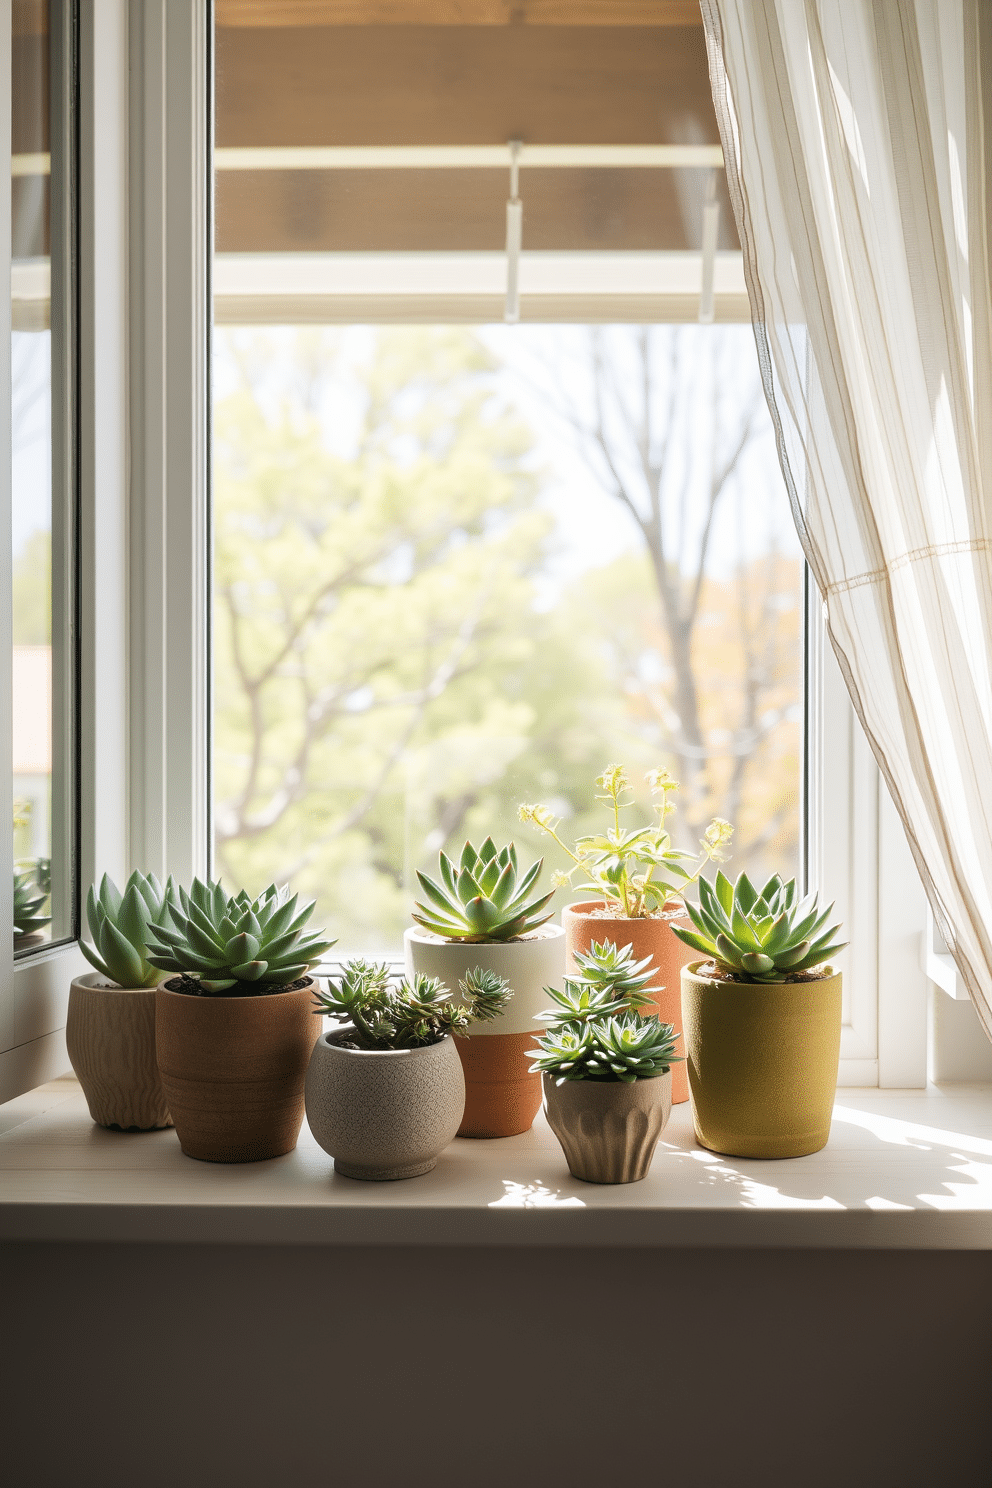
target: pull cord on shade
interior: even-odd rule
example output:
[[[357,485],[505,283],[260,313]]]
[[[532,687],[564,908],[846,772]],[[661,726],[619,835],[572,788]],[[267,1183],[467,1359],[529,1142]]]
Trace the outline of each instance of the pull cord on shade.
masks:
[[[518,323],[520,317],[519,267],[522,238],[522,202],[519,196],[519,157],[522,141],[512,139],[508,145],[510,153],[510,195],[506,205],[506,244],[507,278],[504,319],[507,324]]]

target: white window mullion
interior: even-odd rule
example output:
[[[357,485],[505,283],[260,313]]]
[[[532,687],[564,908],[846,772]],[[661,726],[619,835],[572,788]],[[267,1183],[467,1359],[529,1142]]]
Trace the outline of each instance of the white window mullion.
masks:
[[[207,869],[209,858],[208,560],[207,389],[209,222],[209,11],[205,0],[144,0],[131,6],[131,463],[131,686],[130,853],[133,864],[186,879]]]

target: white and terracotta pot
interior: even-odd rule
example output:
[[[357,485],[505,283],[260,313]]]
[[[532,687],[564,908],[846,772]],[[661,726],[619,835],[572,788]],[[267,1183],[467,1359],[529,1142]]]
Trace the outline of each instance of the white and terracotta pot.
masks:
[[[545,1108],[548,1122],[561,1144],[572,1175],[587,1182],[615,1184],[639,1181],[647,1175],[658,1139],[670,1116],[672,1101],[672,1069],[662,1075],[629,1083],[584,1080],[564,1081],[558,1085],[552,1074],[544,1073]]]
[[[671,928],[673,923],[692,929],[683,904],[677,900],[669,900],[662,912],[649,918],[633,919],[607,912],[604,900],[590,900],[566,906],[561,915],[566,937],[567,975],[573,975],[577,969],[574,959],[576,952],[588,952],[592,942],[611,942],[620,947],[630,945],[636,960],[651,957],[657,970],[656,975],[647,988],[660,1020],[673,1025],[677,1034],[682,1034],[681,969],[699,955],[676,937]],[[688,1101],[689,1091],[685,1063],[672,1065],[672,1101],[677,1104]],[[681,1041],[675,1051],[685,1056]]]
[[[550,1005],[545,987],[560,987],[565,969],[565,940],[562,928],[548,924],[508,942],[470,942],[447,940],[421,929],[407,929],[404,938],[406,974],[420,973],[439,978],[456,997],[460,980],[477,967],[496,972],[508,982],[514,993],[504,1012],[494,1021],[472,1025],[467,1037],[457,1036],[455,1042],[463,1067],[466,1084],[465,1112],[458,1134],[466,1137],[491,1138],[520,1134],[530,1128],[541,1103],[540,1075],[529,1071],[536,1052],[534,1036],[543,1029],[536,1016]]]
[[[66,1029],[67,1054],[85,1095],[92,1120],[99,1126],[124,1130],[149,1130],[173,1125],[156,1060],[155,1017],[156,988],[125,989],[109,984],[96,972],[76,978],[70,988]]]
[[[305,1096],[307,1120],[318,1144],[334,1159],[335,1170],[347,1177],[377,1181],[396,1180],[417,1176],[433,1169],[439,1156],[457,1134],[465,1103],[465,1084],[460,1061],[451,1037],[421,1048],[398,1050],[366,1050],[344,1047],[338,1040],[348,1037],[350,1030],[338,1028],[317,1040],[306,1076]]]

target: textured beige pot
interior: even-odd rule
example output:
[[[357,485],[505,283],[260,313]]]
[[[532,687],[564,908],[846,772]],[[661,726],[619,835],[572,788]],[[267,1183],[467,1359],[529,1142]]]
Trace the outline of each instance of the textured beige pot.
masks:
[[[704,963],[698,960],[681,973],[688,1073],[696,1138],[704,1146],[720,1153],[753,1158],[786,1158],[807,1155],[824,1148],[829,1136],[840,1050],[843,976],[835,973],[809,981],[773,984],[747,984],[698,976],[697,969]]]
[[[305,1099],[308,1123],[317,1142],[334,1160],[335,1170],[348,1177],[378,1181],[404,1179],[425,1173],[435,1166],[440,1154],[456,1136],[464,1108],[465,1086],[461,1065],[451,1037],[418,1049],[370,1051],[344,1048],[334,1041],[342,1028],[321,1037],[314,1047],[306,1079]]]
[[[70,1062],[83,1090],[92,1120],[100,1126],[125,1130],[149,1130],[173,1125],[156,1061],[155,1030],[155,988],[126,989],[107,986],[98,972],[75,978],[70,988],[65,1039]]]
[[[658,1077],[631,1082],[565,1081],[559,1085],[547,1072],[543,1075],[546,1117],[562,1146],[570,1172],[583,1181],[614,1184],[638,1181],[647,1175],[658,1139],[670,1116],[672,1101],[672,1070]]]
[[[540,1075],[529,1072],[535,1052],[534,1035],[543,1029],[536,1016],[550,1005],[545,986],[561,986],[565,964],[565,936],[560,926],[546,925],[518,939],[505,942],[475,943],[447,940],[420,929],[407,929],[404,938],[406,973],[419,972],[438,977],[457,996],[459,982],[476,966],[494,971],[508,981],[514,993],[503,1015],[492,1021],[471,1026],[468,1038],[457,1037],[455,1043],[462,1062],[466,1085],[465,1112],[457,1135],[482,1138],[508,1137],[529,1130],[542,1101]]]
[[[566,937],[567,975],[575,971],[574,953],[588,951],[592,942],[608,941],[620,946],[631,945],[635,959],[652,958],[658,973],[648,988],[660,1020],[673,1025],[677,1033],[682,1034],[680,979],[682,967],[699,955],[672,934],[671,925],[675,923],[692,928],[681,902],[671,899],[661,915],[645,919],[634,919],[600,913],[606,907],[601,899],[568,905],[561,915]],[[690,1098],[684,1062],[672,1066],[672,1100],[676,1105]],[[680,1041],[675,1050],[684,1055],[685,1051]]]
[[[156,1045],[162,1082],[183,1152],[199,1160],[231,1163],[261,1160],[284,1154],[295,1148],[304,1115],[304,1085],[310,1054],[322,1026],[313,1009],[314,981],[303,988],[266,995],[242,997],[191,995],[169,989],[169,983],[156,989]]]

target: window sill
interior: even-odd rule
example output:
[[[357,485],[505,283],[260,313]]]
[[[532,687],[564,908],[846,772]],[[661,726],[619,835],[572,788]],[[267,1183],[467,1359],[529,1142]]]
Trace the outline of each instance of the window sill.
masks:
[[[922,1091],[843,1090],[838,1093],[831,1141],[821,1154],[786,1162],[747,1161],[713,1155],[694,1143],[689,1106],[676,1107],[645,1182],[600,1188],[571,1179],[555,1138],[539,1115],[531,1133],[495,1142],[456,1139],[431,1174],[402,1184],[365,1184],[337,1176],[305,1126],[296,1152],[269,1162],[234,1166],[201,1164],[183,1157],[173,1131],[123,1135],[94,1127],[76,1082],[64,1077],[0,1107],[0,1240],[201,1243],[724,1247],[886,1249],[992,1249],[992,1086],[945,1085]]]

